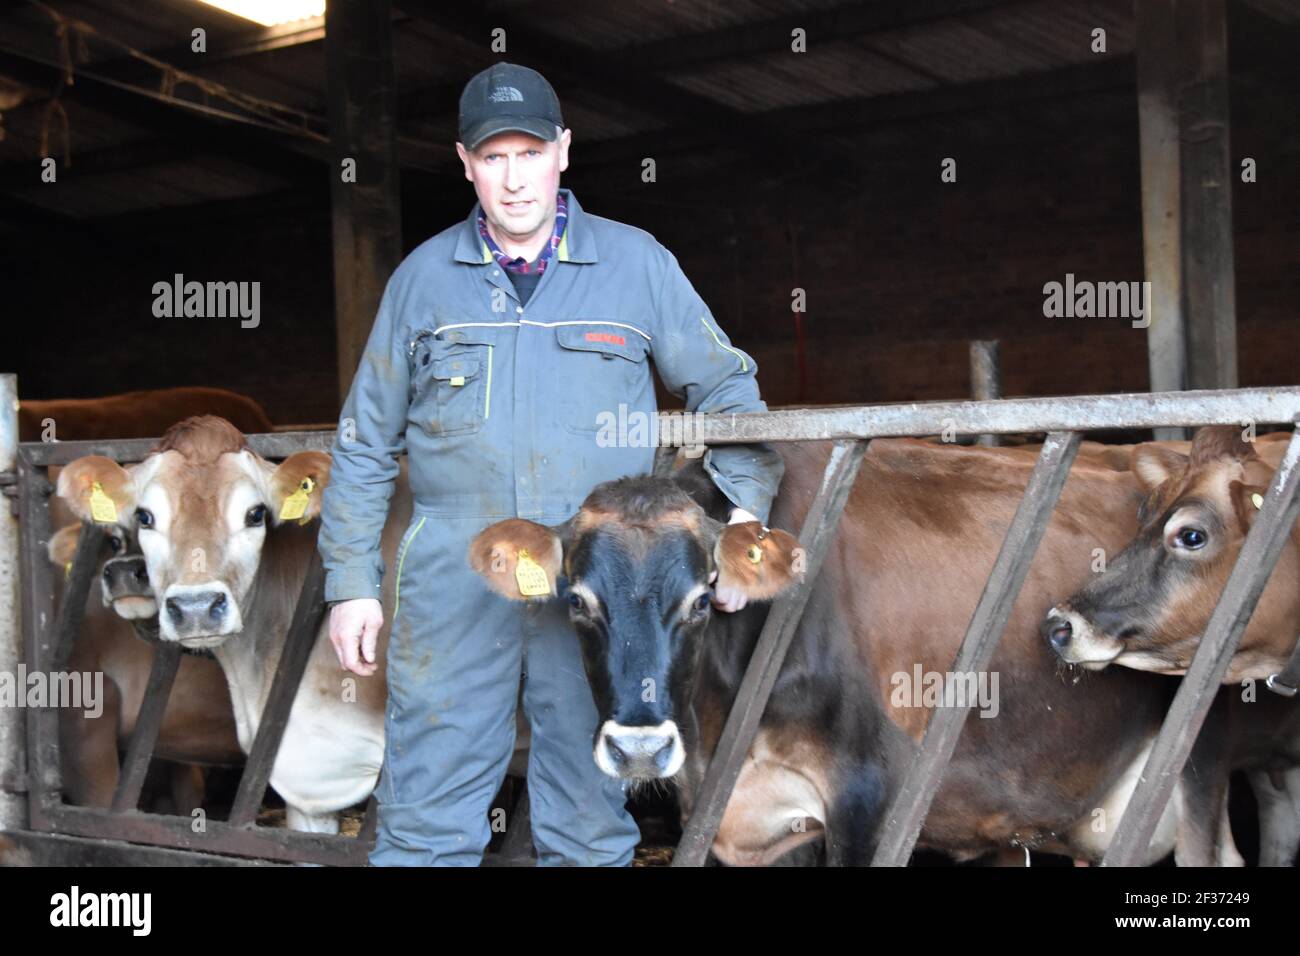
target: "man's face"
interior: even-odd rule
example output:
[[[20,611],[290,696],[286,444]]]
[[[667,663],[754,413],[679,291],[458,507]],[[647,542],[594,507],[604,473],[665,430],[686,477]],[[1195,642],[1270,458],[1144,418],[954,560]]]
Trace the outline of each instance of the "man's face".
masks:
[[[517,242],[527,242],[553,221],[560,175],[568,166],[568,149],[572,133],[566,128],[553,143],[524,133],[510,132],[491,137],[470,153],[459,141],[455,147],[465,167],[466,178],[473,182],[479,201],[494,232]]]

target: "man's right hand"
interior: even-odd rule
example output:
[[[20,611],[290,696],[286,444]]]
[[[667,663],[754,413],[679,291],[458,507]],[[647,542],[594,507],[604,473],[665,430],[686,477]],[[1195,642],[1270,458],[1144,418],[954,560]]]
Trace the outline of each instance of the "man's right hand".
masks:
[[[362,676],[372,676],[377,669],[376,660],[378,635],[384,620],[380,601],[371,597],[340,602],[331,609],[329,628],[330,638],[342,667]]]

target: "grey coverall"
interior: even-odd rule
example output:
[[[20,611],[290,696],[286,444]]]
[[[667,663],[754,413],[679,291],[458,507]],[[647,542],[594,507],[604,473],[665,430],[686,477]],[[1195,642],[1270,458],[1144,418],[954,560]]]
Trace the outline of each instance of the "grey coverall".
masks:
[[[649,359],[691,412],[763,411],[752,358],[731,345],[671,254],[647,232],[584,212],[570,191],[564,190],[569,212],[564,238],[525,307],[476,230],[477,204],[465,221],[427,240],[405,259],[389,280],[365,351],[342,411],[329,484],[324,492],[319,547],[326,570],[326,601],[380,597],[384,567],[379,544],[401,452],[407,452],[415,511],[397,552],[397,601],[389,645],[385,760],[378,789],[379,826],[372,864],[477,864],[490,837],[488,810],[512,755],[519,681],[532,734],[528,768],[534,841],[541,864],[627,865],[639,838],[620,783],[599,772],[591,753],[597,718],[565,600],[520,604],[496,596],[467,564],[468,542],[487,525],[512,515],[554,525],[572,516],[594,485],[652,469],[654,447],[603,447],[601,414],[654,414],[656,407]],[[784,467],[778,454],[766,446],[720,446],[705,452],[705,468],[731,502],[765,520]]]

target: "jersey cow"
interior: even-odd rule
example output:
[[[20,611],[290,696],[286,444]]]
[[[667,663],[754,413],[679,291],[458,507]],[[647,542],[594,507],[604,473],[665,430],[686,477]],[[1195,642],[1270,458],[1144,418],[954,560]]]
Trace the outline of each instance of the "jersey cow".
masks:
[[[721,823],[712,852],[726,864],[767,864],[820,836],[829,864],[860,864],[871,860],[883,813],[917,751],[933,706],[965,700],[981,709],[968,720],[921,834],[920,845],[965,858],[1010,847],[1029,847],[1095,861],[1104,853],[1158,730],[1173,689],[1165,678],[1120,669],[1074,681],[1038,638],[1039,622],[1054,596],[1086,579],[1096,548],[1117,549],[1132,532],[1139,489],[1110,449],[1084,448],[1072,470],[987,675],[947,674],[1034,464],[1032,450],[943,447],[915,440],[877,440],[871,444]],[[771,598],[795,580],[798,561],[792,537],[751,524],[722,527],[725,502],[696,463],[670,477],[627,478],[595,488],[576,515],[555,528],[513,518],[488,527],[471,544],[470,561],[491,587],[513,600],[537,591],[538,568],[569,603],[601,723],[593,732],[594,760],[610,775],[637,780],[675,779],[688,814],[767,613],[761,604],[731,615],[711,611],[708,591],[714,577],[741,586],[755,599]],[[1226,773],[1196,775],[1195,753],[1152,842],[1150,860],[1174,849],[1179,863],[1240,862],[1226,825]],[[775,527],[799,528],[822,478],[830,445],[810,442],[780,446],[787,469],[770,520]]]
[[[1113,665],[1173,675],[1185,674],[1254,520],[1258,503],[1280,462],[1290,435],[1282,432],[1247,444],[1236,427],[1201,428],[1187,455],[1152,443],[1133,450],[1133,468],[1146,495],[1140,507],[1139,528],[1129,545],[1109,560],[1107,569],[1048,612],[1043,624],[1044,637],[1063,661],[1094,671]],[[1225,689],[1227,729],[1233,769],[1246,770],[1260,808],[1260,865],[1291,865],[1300,847],[1300,709],[1295,702],[1265,694],[1256,700]],[[1227,684],[1270,677],[1286,666],[1300,629],[1300,537],[1294,528],[1224,677]]]
[[[88,595],[83,622],[67,664],[71,672],[104,674],[103,711],[94,717],[77,708],[60,709],[60,747],[64,792],[73,804],[102,807],[110,806],[120,775],[119,751],[128,744],[140,712],[153,657],[153,648],[138,637],[130,620],[151,617],[156,606],[141,554],[132,553],[131,532],[117,525],[104,525],[105,557],[99,571],[99,594]],[[171,763],[172,804],[183,815],[203,803],[203,766],[239,764],[244,760],[236,739],[229,693],[220,667],[212,659],[187,655],[181,658],[155,746],[155,757]],[[60,573],[70,566],[82,525],[67,525],[51,537],[47,553]]]
[[[96,482],[136,531],[159,607],[159,638],[213,651],[229,683],[240,746],[247,752],[255,739],[296,603],[315,546],[320,494],[329,479],[329,456],[320,452],[299,452],[276,466],[250,451],[243,435],[223,419],[203,415],[171,426],[145,460],[127,469],[104,457],[90,456],[71,462],[60,477],[59,492],[80,516],[88,516]],[[378,641],[376,675],[364,678],[342,671],[328,639],[328,621],[322,623],[293,703],[270,781],[287,805],[291,829],[337,833],[337,812],[366,798],[374,788],[383,758],[386,659],[396,576],[388,574],[382,592],[386,620]],[[384,565],[393,569],[402,532],[409,524],[412,506],[404,459],[381,540]],[[515,772],[528,744],[527,728],[516,737]],[[286,501],[296,496],[294,510],[285,511]]]

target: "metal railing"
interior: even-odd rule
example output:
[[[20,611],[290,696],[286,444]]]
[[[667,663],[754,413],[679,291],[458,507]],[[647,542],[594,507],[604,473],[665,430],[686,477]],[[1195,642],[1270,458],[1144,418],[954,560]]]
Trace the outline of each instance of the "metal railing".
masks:
[[[807,557],[804,581],[773,603],[673,860],[675,866],[703,865],[831,541],[871,438],[945,434],[964,436],[1049,432],[951,669],[969,672],[987,668],[1079,447],[1081,431],[1203,425],[1294,424],[1300,417],[1300,388],[1284,388],[781,410],[741,415],[695,416],[689,442],[705,444],[830,440],[836,442],[799,537]],[[137,729],[131,741],[112,809],[65,806],[61,794],[56,710],[43,707],[28,715],[30,827],[34,830],[271,860],[362,864],[376,825],[373,797],[359,838],[296,832],[256,825],[254,821],[324,609],[322,567],[313,555],[257,736],[249,754],[229,820],[207,822],[205,833],[194,833],[188,819],[139,812],[135,808],[179,659],[179,649],[159,644]],[[1300,506],[1300,433],[1292,438],[1186,678],[1182,683],[1103,863],[1138,864]],[[42,547],[51,535],[46,469],[87,454],[105,454],[121,462],[140,461],[154,442],[143,440],[21,444],[18,465],[23,583],[22,617],[29,666],[53,671],[66,661],[82,618],[99,541],[93,526],[83,528],[57,621],[54,615],[52,570]],[[873,865],[906,865],[970,709],[938,709],[884,819]],[[304,449],[329,450],[333,432],[248,435],[249,446],[262,457],[280,458]]]

